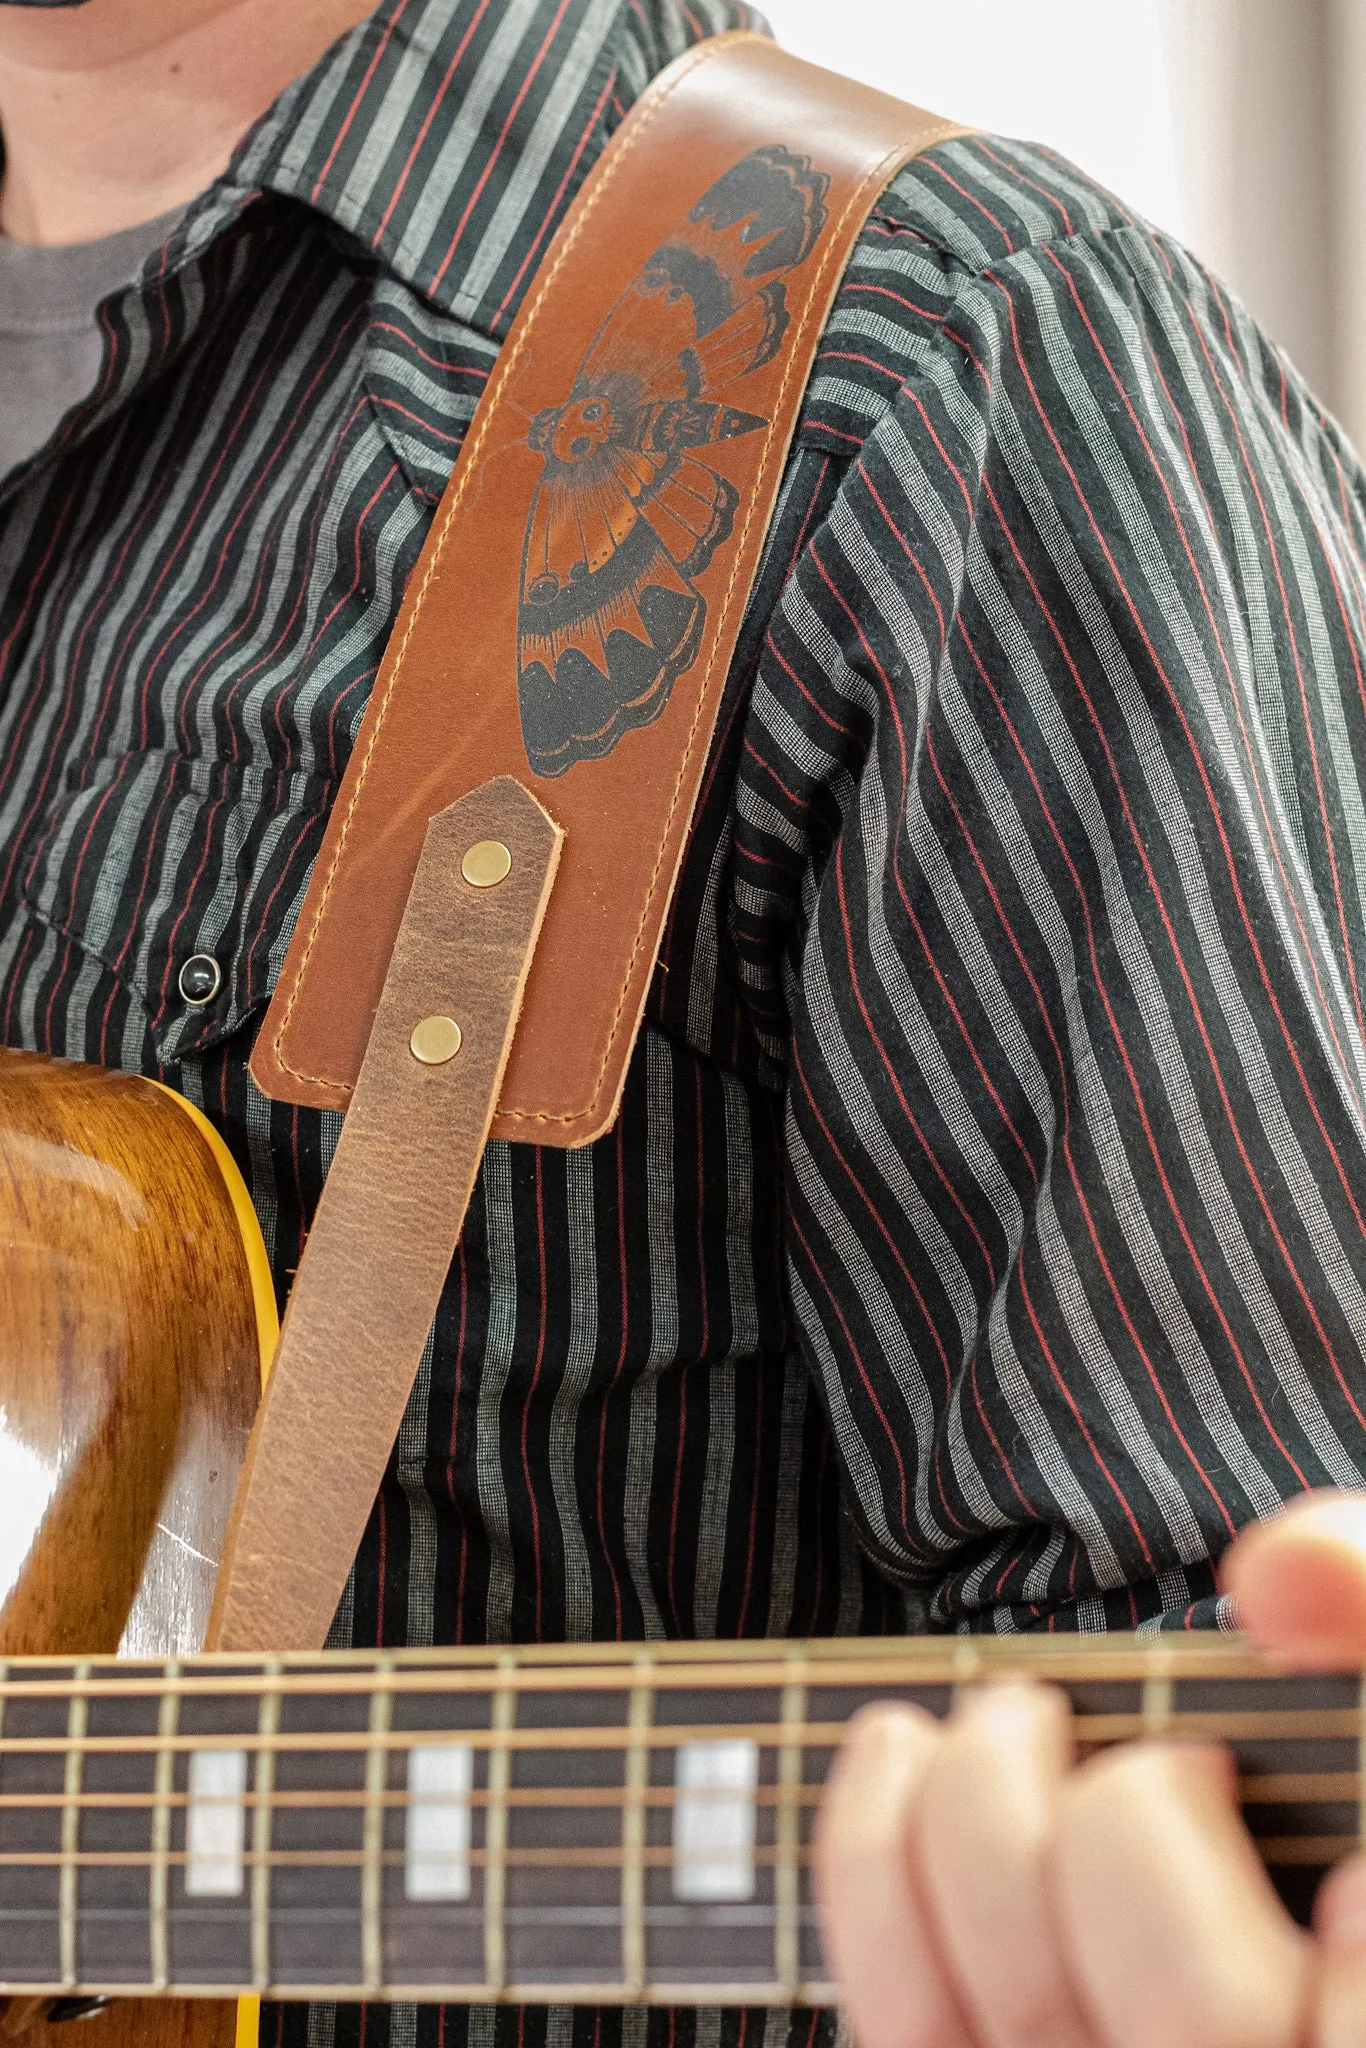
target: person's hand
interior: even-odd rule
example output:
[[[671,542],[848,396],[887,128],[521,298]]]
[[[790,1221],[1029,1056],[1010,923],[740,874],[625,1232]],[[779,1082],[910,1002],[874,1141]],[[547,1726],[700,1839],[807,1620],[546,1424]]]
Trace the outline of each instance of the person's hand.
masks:
[[[947,1725],[898,1706],[869,1709],[852,1724],[824,1797],[816,1837],[816,1873],[826,1950],[858,2048],[1366,2048],[1366,1858],[1343,1864],[1321,1889],[1311,1938],[1285,1915],[1238,1816],[1234,1775],[1224,1751],[1186,1743],[1131,1743],[1074,1764],[1063,1697],[1045,1687],[1008,1683],[979,1690]],[[1245,1532],[1225,1558],[1224,1582],[1249,1633],[1310,1669],[1366,1663],[1366,1493],[1316,1496]]]

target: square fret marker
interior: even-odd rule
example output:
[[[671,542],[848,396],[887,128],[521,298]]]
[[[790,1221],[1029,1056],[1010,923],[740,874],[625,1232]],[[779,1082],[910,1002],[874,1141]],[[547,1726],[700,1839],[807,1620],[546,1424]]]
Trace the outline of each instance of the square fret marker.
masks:
[[[687,1901],[736,1901],[752,1899],[755,1889],[755,1796],[758,1774],[758,1747],[749,1740],[684,1743],[676,1751],[673,1859],[674,1897]]]
[[[473,1749],[469,1744],[415,1745],[408,1753],[408,1807],[405,1864],[405,1895],[412,1901],[464,1901],[470,1897],[471,1793],[473,1781]]]
[[[192,1897],[229,1897],[241,1895],[244,1883],[246,1752],[239,1750],[204,1750],[191,1752],[189,1762],[186,1837],[185,1892]]]

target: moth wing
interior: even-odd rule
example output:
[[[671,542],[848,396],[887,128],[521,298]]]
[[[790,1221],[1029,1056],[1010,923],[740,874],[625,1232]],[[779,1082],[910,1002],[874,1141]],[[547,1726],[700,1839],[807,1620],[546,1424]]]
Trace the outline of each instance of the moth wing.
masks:
[[[650,289],[648,271],[640,275],[618,301],[595,340],[576,380],[575,392],[601,392],[629,405],[645,406],[693,396],[688,354],[697,338],[696,316],[687,294]]]
[[[519,695],[523,734],[532,770],[548,778],[563,773],[577,761],[605,757],[629,730],[649,724],[663,711],[675,681],[695,660],[706,609],[691,580],[732,530],[739,497],[732,485],[701,462],[686,456],[654,487],[635,495],[619,475],[595,491],[578,482],[566,491],[556,479],[543,484],[530,524],[519,628]],[[587,565],[555,588],[536,579],[541,567],[570,557]]]
[[[524,611],[545,604],[552,593],[576,586],[604,568],[612,552],[629,538],[662,465],[656,458],[633,448],[612,447],[591,463],[571,467],[549,462],[533,503],[523,558],[522,603]]]
[[[776,147],[754,152],[726,172],[678,224],[616,304],[588,353],[575,388],[620,394],[624,385],[641,405],[714,392],[774,358],[788,323],[783,277],[806,258],[825,224],[828,178],[791,151]]]
[[[738,502],[735,487],[701,458],[701,449],[766,426],[766,419],[713,397],[776,356],[789,323],[783,277],[808,255],[825,221],[826,180],[806,159],[778,147],[752,153],[710,188],[619,298],[583,360],[569,406],[545,415],[546,467],[527,527],[519,623],[519,696],[524,740],[533,770],[550,778],[612,751],[626,731],[651,723],[665,708],[674,682],[696,659],[707,609],[694,584],[733,531]],[[586,427],[560,460],[555,453],[556,423],[567,418]],[[591,447],[593,427],[606,418],[601,446]]]

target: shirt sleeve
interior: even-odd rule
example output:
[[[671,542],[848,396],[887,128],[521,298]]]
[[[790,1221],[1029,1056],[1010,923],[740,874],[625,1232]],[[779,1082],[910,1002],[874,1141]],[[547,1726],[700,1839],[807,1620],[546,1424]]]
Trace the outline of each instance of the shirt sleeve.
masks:
[[[1123,224],[1044,240],[961,278],[939,339],[844,471],[784,588],[752,697],[736,842],[737,946],[753,987],[780,993],[785,1033],[788,1263],[797,1334],[827,1409],[851,1512],[870,1556],[937,1628],[1227,1625],[1213,1567],[1237,1528],[1307,1487],[1361,1484],[1366,1472],[1365,676],[1362,475],[1338,433],[1243,312],[1179,250]]]

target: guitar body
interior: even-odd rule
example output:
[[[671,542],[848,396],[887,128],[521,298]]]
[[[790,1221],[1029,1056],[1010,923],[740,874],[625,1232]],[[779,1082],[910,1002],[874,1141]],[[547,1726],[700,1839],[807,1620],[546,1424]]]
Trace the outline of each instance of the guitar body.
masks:
[[[47,2024],[39,2017],[29,2021],[22,2008],[15,2009],[9,2023],[25,2048],[237,2048],[237,2006],[229,2001],[125,2000],[95,2015],[93,2028],[73,2035],[71,2022]],[[0,2017],[0,2038],[8,2039],[5,2017]]]
[[[151,1082],[63,1062],[0,1051],[0,1655],[185,1654],[203,1646],[226,1524],[277,1325],[266,1255],[245,1189],[220,1140],[187,1104]],[[80,2036],[15,2003],[0,2018],[0,2037],[17,2034],[33,2048],[232,2048],[237,2030],[234,2004],[162,2001],[120,2004]]]

